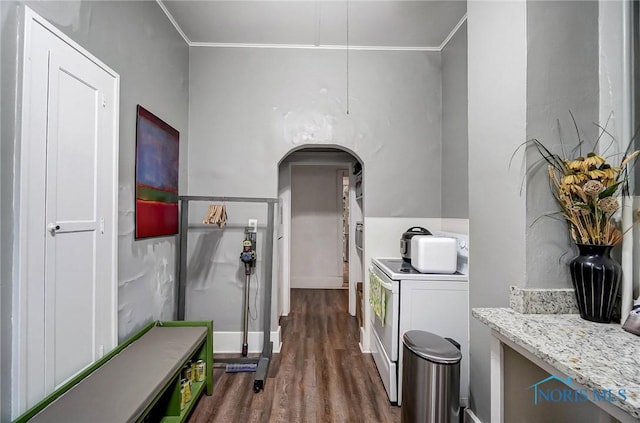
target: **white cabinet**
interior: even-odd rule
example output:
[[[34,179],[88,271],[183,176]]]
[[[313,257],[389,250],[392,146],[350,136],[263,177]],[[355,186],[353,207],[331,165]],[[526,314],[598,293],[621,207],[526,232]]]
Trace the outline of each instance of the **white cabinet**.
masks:
[[[401,405],[402,389],[401,382],[403,366],[402,335],[409,330],[421,330],[433,333],[446,338],[452,338],[461,345],[462,358],[460,373],[460,396],[461,406],[468,406],[469,366],[469,285],[467,281],[436,281],[414,280],[402,280],[400,284],[400,305],[399,324],[400,344],[398,374],[399,383],[398,396],[398,405]]]

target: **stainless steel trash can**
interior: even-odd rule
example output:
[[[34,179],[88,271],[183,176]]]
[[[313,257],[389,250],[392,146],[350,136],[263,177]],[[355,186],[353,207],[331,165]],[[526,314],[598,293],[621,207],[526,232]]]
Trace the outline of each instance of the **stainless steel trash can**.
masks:
[[[460,350],[450,341],[432,333],[414,330],[405,332],[403,336],[403,357],[401,423],[459,423],[460,362],[462,357]]]

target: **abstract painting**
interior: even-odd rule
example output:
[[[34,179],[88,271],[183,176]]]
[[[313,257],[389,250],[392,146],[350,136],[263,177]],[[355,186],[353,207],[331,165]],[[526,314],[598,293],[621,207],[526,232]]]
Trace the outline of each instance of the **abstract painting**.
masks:
[[[135,239],[178,234],[178,194],[179,132],[162,120],[138,104],[137,109],[136,140],[136,191],[135,214]]]

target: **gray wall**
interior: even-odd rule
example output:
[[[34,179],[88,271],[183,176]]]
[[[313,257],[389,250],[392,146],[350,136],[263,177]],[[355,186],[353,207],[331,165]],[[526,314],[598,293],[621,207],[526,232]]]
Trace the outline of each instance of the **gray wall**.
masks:
[[[559,139],[556,120],[561,119],[562,136],[569,142],[576,142],[567,110],[572,109],[587,138],[594,139],[591,122],[598,121],[598,2],[545,2],[530,1],[518,3],[490,2],[470,2],[468,6],[469,52],[469,158],[469,181],[470,241],[472,246],[480,244],[484,248],[474,248],[470,258],[470,307],[508,306],[508,285],[557,288],[571,286],[562,257],[571,255],[565,223],[542,219],[532,226],[533,221],[554,210],[546,173],[525,176],[525,170],[537,157],[529,151],[525,162],[521,152],[509,168],[509,161],[519,145],[529,138],[536,137],[554,149]],[[471,323],[471,405],[477,416],[483,421],[490,421],[489,330],[472,318]]]
[[[186,173],[188,134],[188,48],[156,3],[143,1],[111,2],[18,2],[2,1],[2,93],[1,101],[2,119],[2,194],[0,198],[2,214],[2,314],[2,375],[9,375],[11,334],[9,326],[12,261],[15,235],[13,231],[15,217],[12,213],[13,186],[16,182],[13,161],[20,159],[13,139],[17,136],[13,123],[17,119],[13,93],[16,87],[17,46],[22,44],[22,36],[15,19],[22,16],[22,4],[27,4],[74,40],[120,74],[119,221],[119,267],[118,271],[119,291],[119,336],[120,341],[149,321],[157,319],[171,319],[173,315],[173,286],[175,279],[175,239],[170,237],[141,241],[133,240],[134,216],[135,123],[136,104],[141,104],[180,131],[181,153],[180,189],[185,192],[187,185]],[[2,421],[6,420],[9,412],[9,377],[2,377]]]
[[[277,164],[290,150],[305,144],[332,144],[346,147],[362,158],[367,169],[365,183],[368,188],[365,204],[367,216],[440,217],[441,153],[440,141],[441,109],[440,54],[427,52],[350,51],[349,68],[350,114],[346,115],[347,65],[345,51],[286,49],[258,49],[194,47],[190,55],[190,111],[189,192],[194,195],[276,196],[277,190]],[[239,177],[241,168],[245,177]]]
[[[469,218],[468,162],[468,135],[467,50],[467,24],[465,23],[458,30],[441,52],[442,58],[442,218]]]
[[[2,300],[0,300],[0,333],[4,333],[5,329],[2,323],[5,321],[5,317],[2,312]],[[6,374],[2,358],[3,347],[1,337],[0,339],[0,373]],[[3,386],[3,382],[0,382],[0,409],[2,409],[4,404],[2,402],[3,394],[2,396]],[[0,197],[2,194],[2,162],[0,159]],[[2,261],[0,258],[0,280],[3,280],[4,276],[2,272]],[[0,140],[2,137],[2,118],[0,115]],[[2,30],[0,30],[0,58],[1,56],[2,34]],[[0,284],[0,298],[2,298],[2,292],[4,291],[2,282]],[[2,240],[2,228],[3,224],[0,224],[0,240]],[[2,81],[2,67],[0,63],[0,81]],[[2,222],[2,209],[0,206],[0,222]],[[0,419],[2,419],[2,413],[0,413]],[[0,256],[2,255],[0,245]],[[0,89],[0,99],[1,97],[1,87]],[[1,18],[0,16],[0,22],[3,22]]]
[[[266,230],[267,208],[266,203],[249,203],[221,202],[226,206],[228,217],[227,225],[222,230],[214,225],[203,225],[202,220],[207,212],[210,202],[195,201],[190,203],[187,270],[186,301],[186,320],[214,320],[216,332],[222,331],[237,332],[242,331],[242,324],[245,277],[244,268],[239,258],[242,248],[242,242],[245,238],[244,229],[250,219],[258,219],[257,247],[256,245],[257,260],[250,284],[250,305],[252,317],[249,321],[249,331],[260,332],[262,329],[266,275],[264,271],[266,245]],[[277,328],[278,322],[275,315],[277,308],[278,291],[275,284],[272,290],[271,328]],[[241,344],[237,344],[237,353],[241,350]],[[257,345],[249,345],[252,350]]]
[[[520,194],[521,175],[518,169],[508,167],[510,157],[526,136],[526,4],[522,2],[487,2],[473,1],[468,3],[468,41],[469,162],[470,303],[470,307],[508,307],[508,285],[523,285],[525,278],[525,254],[526,212],[525,197]],[[470,405],[482,422],[490,422],[490,370],[489,352],[490,330],[472,317],[470,324]]]
[[[527,1],[527,139],[534,138],[538,139],[555,152],[561,155],[560,140],[561,136],[568,155],[576,144],[578,137],[569,113],[570,110],[575,117],[586,146],[594,144],[597,134],[597,127],[592,123],[599,121],[598,1],[557,1],[549,2]],[[559,209],[550,194],[547,170],[545,165],[537,172],[528,172],[527,177],[527,269],[527,286],[554,288],[572,288],[567,263],[575,256],[566,225],[562,220],[540,217]],[[530,149],[527,155],[527,166],[531,167],[540,156]],[[592,150],[584,148],[583,155]]]
[[[338,179],[339,171],[349,172],[349,168],[345,166],[313,165],[292,165],[291,173],[291,288],[322,288],[329,289],[342,288],[343,280],[342,236],[343,207],[342,200],[342,185]]]

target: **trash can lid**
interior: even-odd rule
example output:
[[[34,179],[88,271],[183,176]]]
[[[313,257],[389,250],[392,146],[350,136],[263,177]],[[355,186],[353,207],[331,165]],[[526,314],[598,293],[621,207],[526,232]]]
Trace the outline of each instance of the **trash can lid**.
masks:
[[[403,344],[411,351],[420,357],[434,363],[443,364],[456,364],[461,360],[462,356],[461,352],[453,344],[442,337],[432,333],[418,330],[412,330],[404,333],[403,338]]]

